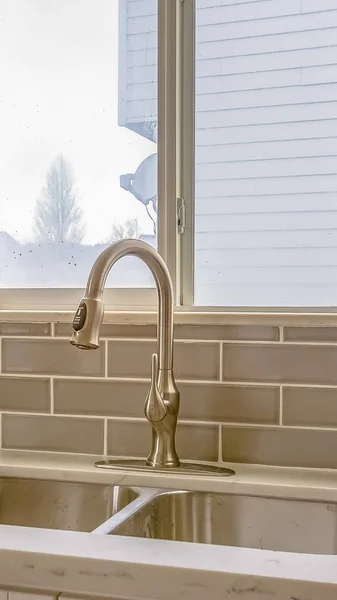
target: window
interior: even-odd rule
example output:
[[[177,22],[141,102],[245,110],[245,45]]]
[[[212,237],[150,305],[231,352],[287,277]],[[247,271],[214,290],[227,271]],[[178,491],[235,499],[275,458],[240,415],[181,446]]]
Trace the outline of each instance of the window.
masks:
[[[160,249],[172,273],[179,303],[185,307],[272,308],[337,306],[337,43],[337,0],[161,0],[13,0],[9,3],[0,0],[0,68],[1,78],[0,121],[6,143],[0,142],[0,301],[6,288],[62,288],[83,287],[94,259],[109,242],[125,235],[139,236]],[[149,303],[152,279],[145,265],[131,257],[115,265],[108,280],[114,286],[135,290],[133,304]],[[68,227],[60,232],[49,219],[61,180],[66,190]]]
[[[0,67],[1,81],[0,104],[0,287],[5,288],[83,288],[94,260],[108,243],[123,237],[140,237],[156,247],[157,192],[156,123],[157,81],[157,1],[151,3],[152,14],[138,18],[141,3],[104,0],[0,0]],[[152,286],[152,279],[147,267],[131,256],[115,266],[109,280],[113,286]],[[144,113],[139,110],[147,97],[146,85],[152,98]],[[151,37],[153,48],[146,46]],[[145,83],[140,75],[144,71]]]
[[[195,189],[195,303],[203,305],[244,306],[337,306],[337,78],[337,0],[290,0],[226,1],[196,0],[196,50]]]

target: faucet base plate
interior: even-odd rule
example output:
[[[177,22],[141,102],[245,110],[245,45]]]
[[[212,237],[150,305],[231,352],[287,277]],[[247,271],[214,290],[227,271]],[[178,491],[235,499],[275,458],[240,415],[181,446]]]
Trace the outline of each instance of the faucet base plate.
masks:
[[[235,475],[235,471],[224,467],[204,464],[182,462],[179,467],[154,467],[147,465],[145,460],[129,459],[114,459],[110,460],[103,460],[95,462],[95,466],[98,468],[114,470],[125,470],[146,472],[167,473],[181,475],[221,476],[223,477]]]

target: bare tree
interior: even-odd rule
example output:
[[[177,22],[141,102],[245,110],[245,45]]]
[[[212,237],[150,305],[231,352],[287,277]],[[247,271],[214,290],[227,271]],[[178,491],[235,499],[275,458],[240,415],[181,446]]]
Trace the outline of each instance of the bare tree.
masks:
[[[115,242],[123,239],[134,238],[138,238],[140,235],[140,230],[138,221],[135,217],[134,219],[127,219],[124,223],[120,224],[114,224],[112,228],[110,239],[111,242]]]
[[[45,187],[42,190],[40,198],[36,202],[34,221],[34,229],[37,238],[42,241],[48,241],[53,243],[70,242],[80,242],[84,236],[83,213],[77,203],[74,188],[74,181],[71,164],[60,154],[53,162],[47,174]]]

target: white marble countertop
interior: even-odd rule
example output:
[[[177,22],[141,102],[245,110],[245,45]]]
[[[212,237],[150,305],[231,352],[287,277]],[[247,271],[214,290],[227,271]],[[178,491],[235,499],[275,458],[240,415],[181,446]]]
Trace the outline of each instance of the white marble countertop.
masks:
[[[128,598],[164,600],[203,600],[207,597],[213,600],[240,598],[246,600],[258,600],[270,597],[276,600],[335,600],[337,596],[337,556],[299,554],[240,548],[113,536],[103,536],[81,533],[0,526],[0,586],[83,594],[106,595]],[[0,456],[0,476],[36,478],[170,488],[174,488],[329,501],[337,502],[337,471],[267,467],[251,465],[226,465],[235,469],[237,474],[231,478],[154,474],[99,470],[92,465],[96,457],[6,451],[1,451]]]

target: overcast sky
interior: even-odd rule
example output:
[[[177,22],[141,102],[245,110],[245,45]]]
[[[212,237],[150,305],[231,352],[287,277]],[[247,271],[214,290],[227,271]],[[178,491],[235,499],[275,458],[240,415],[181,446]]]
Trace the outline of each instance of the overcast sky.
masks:
[[[77,184],[78,195],[87,223],[86,241],[92,243],[105,241],[110,232],[112,223],[137,215],[145,233],[151,233],[151,224],[142,205],[130,194],[120,189],[119,174],[134,172],[142,160],[157,150],[155,144],[118,125],[118,0],[0,0],[0,230],[7,231],[21,241],[31,239],[34,205],[44,183],[46,172],[56,155],[62,153],[72,164]]]

